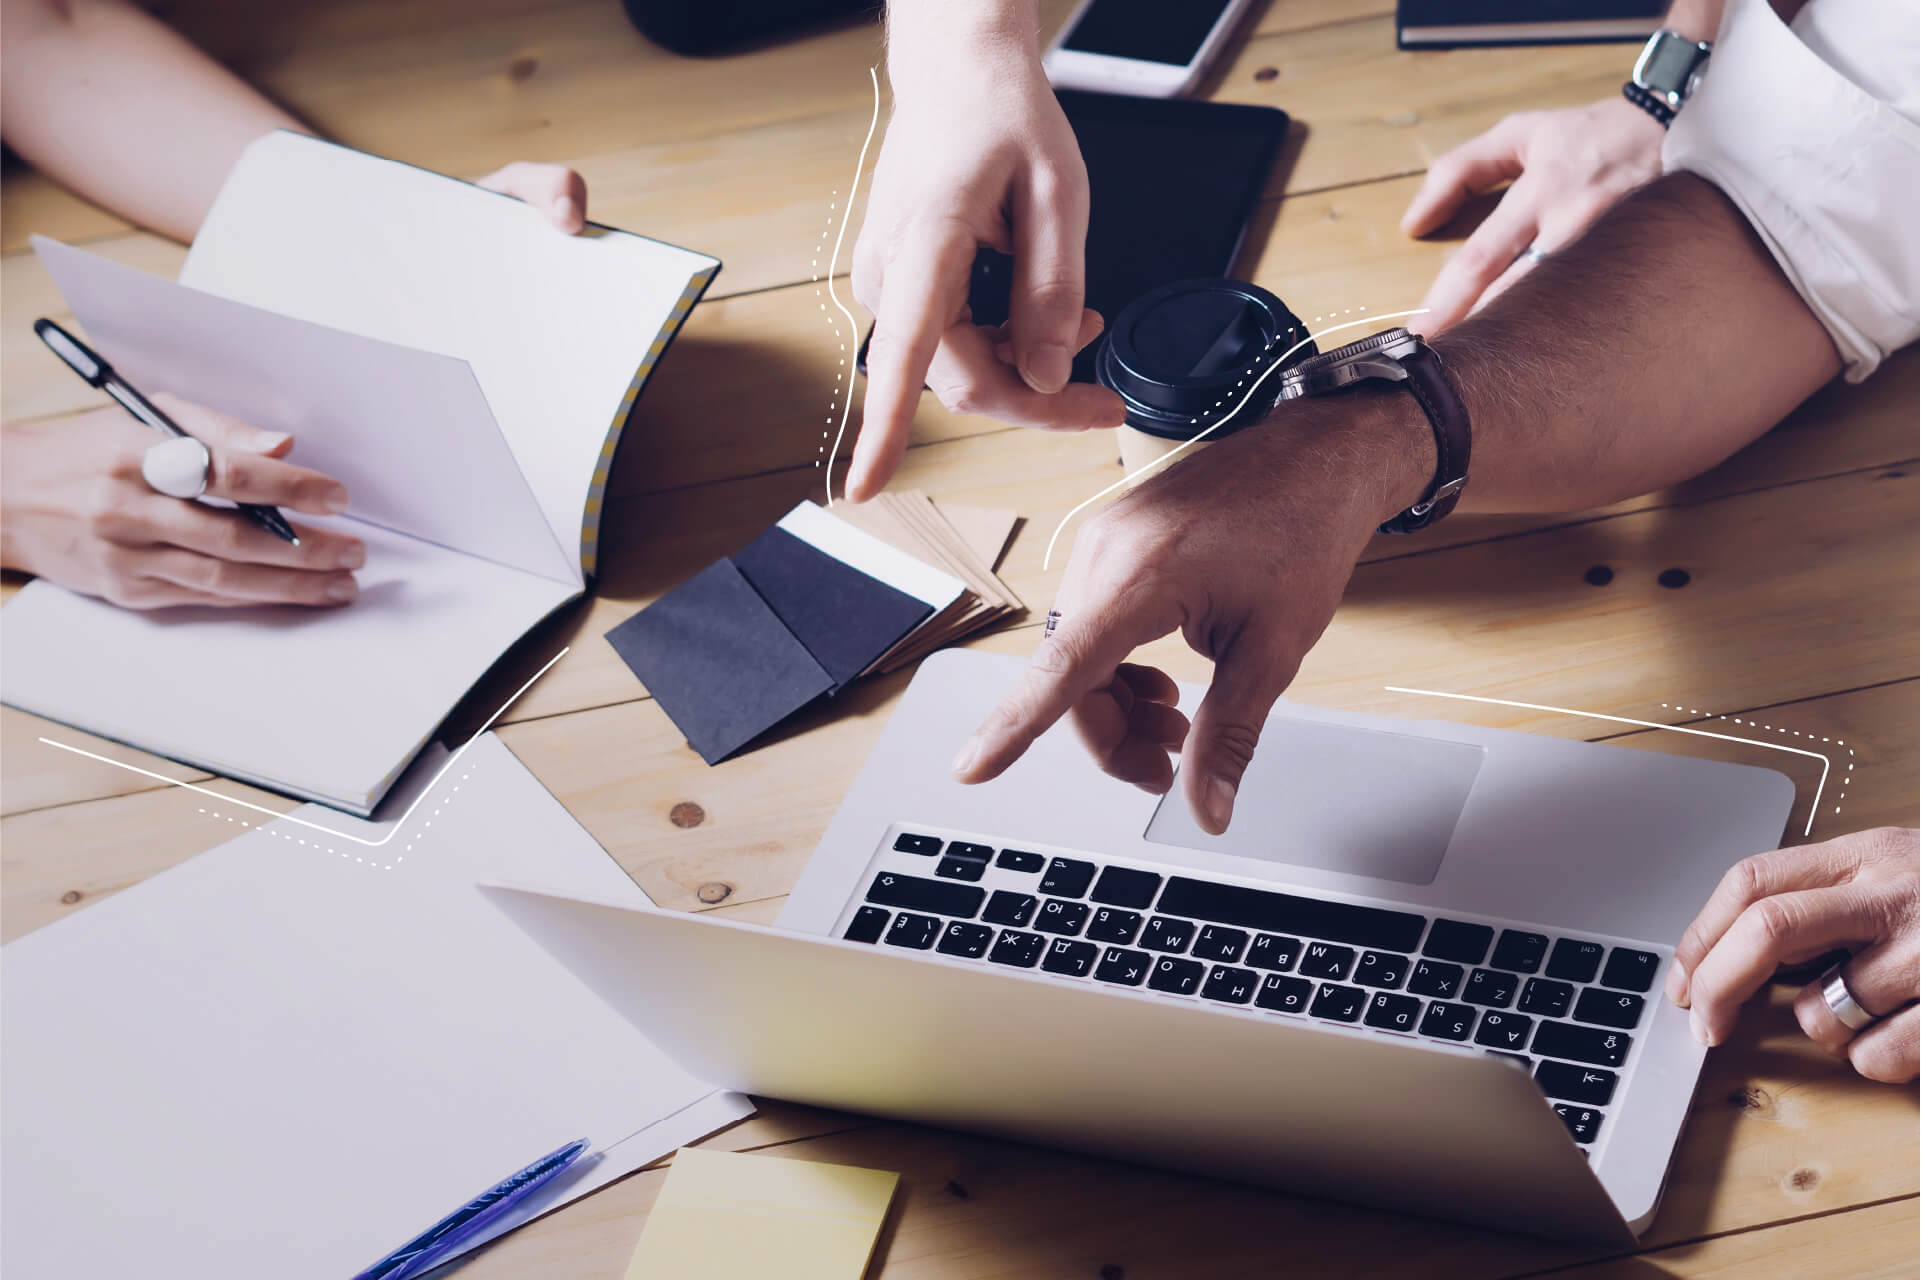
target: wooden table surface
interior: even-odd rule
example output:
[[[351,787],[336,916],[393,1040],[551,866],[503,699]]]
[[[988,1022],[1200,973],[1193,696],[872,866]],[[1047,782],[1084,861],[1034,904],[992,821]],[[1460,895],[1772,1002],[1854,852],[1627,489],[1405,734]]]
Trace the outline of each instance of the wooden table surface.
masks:
[[[846,189],[867,123],[878,30],[852,23],[735,56],[682,60],[642,41],[610,0],[337,0],[267,7],[235,0],[178,0],[168,17],[298,114],[343,142],[465,177],[517,158],[566,161],[588,177],[592,217],[719,255],[726,267],[644,396],[611,479],[598,590],[509,653],[448,725],[455,742],[565,643],[575,649],[504,718],[501,737],[662,905],[771,921],[904,685],[907,673],[867,682],[740,759],[706,768],[600,637],[604,631],[822,488],[809,425],[832,392],[837,346],[821,322],[810,263],[822,223]],[[1724,715],[1835,741],[1838,776],[1815,818],[1814,838],[1917,819],[1917,361],[1911,348],[1863,386],[1828,388],[1750,450],[1680,488],[1570,517],[1454,518],[1426,536],[1372,546],[1291,696],[1332,707],[1480,723],[1779,766],[1784,754],[1600,721],[1394,695],[1387,684],[1454,690],[1680,725]],[[1800,1036],[1784,989],[1757,996],[1730,1044],[1710,1054],[1660,1214],[1636,1254],[1622,1257],[772,1101],[711,1145],[900,1170],[902,1188],[872,1275],[901,1278],[1320,1276],[1418,1277],[1915,1276],[1917,1263],[1916,1091],[1864,1083]],[[1631,51],[1621,47],[1402,53],[1394,48],[1391,0],[1272,0],[1207,87],[1213,98],[1284,106],[1296,125],[1249,239],[1241,269],[1304,315],[1409,308],[1484,203],[1435,243],[1406,241],[1396,223],[1430,159],[1514,110],[1575,104],[1616,92]],[[16,938],[224,840],[184,791],[39,745],[43,721],[0,711],[0,936]],[[1119,475],[1111,438],[1036,434],[946,413],[927,396],[900,483],[1026,516],[1003,571],[1034,612],[976,645],[1025,654],[1061,570],[1041,567],[1045,538],[1067,511]],[[0,187],[0,405],[8,421],[59,417],[93,401],[30,337],[30,317],[64,311],[25,243],[37,231],[170,275],[184,253],[14,167]],[[509,1236],[464,1265],[461,1276],[620,1278],[665,1173],[657,1166]],[[1205,679],[1205,663],[1166,642],[1153,655],[1185,679]],[[91,747],[184,780],[204,774],[96,741]],[[1818,769],[1806,761],[1795,819],[1799,833]],[[220,779],[215,788],[285,808],[287,802]]]

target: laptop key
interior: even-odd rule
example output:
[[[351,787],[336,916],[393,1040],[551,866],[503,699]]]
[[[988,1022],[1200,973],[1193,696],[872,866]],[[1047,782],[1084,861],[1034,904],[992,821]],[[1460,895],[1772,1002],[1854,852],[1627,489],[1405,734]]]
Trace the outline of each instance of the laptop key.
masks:
[[[1605,947],[1599,943],[1563,937],[1556,942],[1547,964],[1546,977],[1577,983],[1590,983],[1598,972]]]
[[[1150,950],[1177,953],[1185,950],[1195,934],[1195,926],[1192,922],[1156,916],[1149,920],[1146,930],[1141,939],[1140,945]]]
[[[1256,1005],[1267,1010],[1289,1013],[1304,1013],[1312,996],[1313,984],[1303,979],[1271,973],[1264,977],[1255,999]]]
[[[1087,927],[1085,936],[1091,940],[1105,943],[1132,944],[1142,925],[1144,919],[1139,912],[1102,907],[1094,911],[1092,919]]]
[[[951,854],[942,857],[936,867],[936,876],[965,881],[980,881],[987,866],[986,861],[972,858],[957,857]]]
[[[1536,1033],[1532,1049],[1537,1056],[1558,1058],[1607,1067],[1619,1067],[1624,1063],[1632,1043],[1632,1037],[1623,1032],[1556,1021],[1543,1021]]]
[[[866,900],[871,903],[964,918],[972,918],[978,913],[987,894],[981,888],[895,873],[884,872],[877,875],[866,895]]]
[[[1609,955],[1601,977],[1601,985],[1623,990],[1646,993],[1651,987],[1660,962],[1657,954],[1616,946]]]
[[[1420,1034],[1453,1041],[1466,1041],[1472,1033],[1478,1011],[1471,1006],[1440,1000],[1429,1002],[1420,1026]]]
[[[1104,869],[1089,896],[1096,903],[1129,908],[1145,908],[1150,906],[1163,878],[1157,873],[1119,866],[1109,866]]]
[[[1577,1021],[1628,1030],[1636,1026],[1643,1010],[1645,1001],[1641,996],[1596,988],[1583,989],[1575,1008],[1574,1017]]]
[[[1592,1143],[1597,1138],[1602,1118],[1601,1113],[1590,1108],[1556,1103],[1554,1107],[1576,1142],[1584,1145]]]
[[[1212,968],[1202,990],[1202,997],[1227,1003],[1246,1004],[1252,998],[1259,976],[1252,970],[1224,965],[1217,965]]]
[[[1489,964],[1493,967],[1523,973],[1536,973],[1547,955],[1548,938],[1537,933],[1509,929],[1502,931]]]
[[[1001,931],[988,956],[991,962],[1018,967],[1031,968],[1037,963],[1047,943],[1041,935],[1008,929]]]
[[[943,845],[943,841],[937,837],[907,833],[898,835],[892,847],[896,851],[925,856],[932,856],[939,853]]]
[[[1095,873],[1095,863],[1056,857],[1051,860],[1039,887],[1043,893],[1059,895],[1064,897],[1079,898],[1086,893]]]
[[[1341,1022],[1353,1022],[1359,1019],[1367,1001],[1367,993],[1358,988],[1324,981],[1319,987],[1309,1011],[1315,1016]]]
[[[1544,1093],[1551,1098],[1603,1107],[1610,1102],[1618,1080],[1616,1073],[1596,1068],[1543,1059],[1536,1070],[1535,1078]]]
[[[1042,901],[1040,910],[1033,924],[1033,928],[1050,933],[1070,935],[1078,934],[1089,916],[1091,910],[1087,903],[1056,898],[1047,898]]]
[[[1005,926],[1022,927],[1027,926],[1040,901],[1033,895],[997,889],[990,897],[980,918],[988,923]]]
[[[1204,972],[1204,966],[1198,962],[1163,956],[1154,962],[1148,982],[1150,988],[1159,991],[1182,995],[1193,994],[1200,982]]]
[[[1434,922],[1422,951],[1423,955],[1470,965],[1479,965],[1485,957],[1494,935],[1493,927],[1437,918]]]
[[[1535,1022],[1532,1018],[1515,1013],[1491,1010],[1483,1016],[1474,1040],[1477,1044],[1510,1052],[1517,1052],[1525,1048]]]
[[[1477,967],[1470,975],[1461,994],[1461,999],[1471,1003],[1496,1007],[1505,1007],[1511,1003],[1518,984],[1518,979],[1510,973]]]
[[[1486,1051],[1486,1056],[1508,1062],[1518,1067],[1524,1072],[1531,1073],[1534,1067],[1534,1060],[1525,1055],[1490,1049]]]
[[[1362,953],[1354,971],[1353,980],[1367,986],[1392,989],[1400,987],[1408,972],[1409,957],[1402,955],[1369,950]]]
[[[994,936],[994,929],[986,925],[955,921],[948,924],[941,934],[936,950],[944,954],[961,956],[967,958],[979,958],[986,954],[987,949]]]
[[[1111,946],[1106,949],[1094,976],[1101,981],[1122,985],[1139,986],[1145,978],[1154,958],[1146,952]]]
[[[986,845],[957,841],[953,841],[947,847],[947,856],[976,860],[984,863],[994,856],[994,849]]]
[[[844,939],[864,943],[875,943],[880,939],[890,918],[890,912],[877,907],[863,905],[858,910],[844,935]]]
[[[1566,983],[1531,977],[1525,984],[1516,1008],[1523,1013],[1547,1017],[1565,1017],[1573,998],[1574,988]]]
[[[1465,972],[1463,966],[1424,959],[1416,962],[1407,983],[1407,990],[1413,994],[1444,999],[1452,998],[1458,990]]]
[[[1345,979],[1356,955],[1352,948],[1330,945],[1318,942],[1310,942],[1306,946],[1299,968],[1300,973],[1309,977],[1331,979]]]
[[[1193,945],[1192,954],[1199,958],[1232,964],[1239,961],[1250,936],[1245,931],[1214,925],[1207,925],[1202,928]]]
[[[1042,854],[1014,849],[1003,849],[996,859],[996,866],[1016,872],[1028,873],[1041,871],[1045,864]]]
[[[1411,996],[1377,992],[1370,998],[1364,1020],[1366,1025],[1386,1030],[1412,1034],[1417,1029],[1420,1019],[1422,1003],[1419,999]]]
[[[887,944],[916,949],[927,949],[932,946],[941,926],[941,921],[934,917],[903,911],[896,916],[892,925],[884,937]]]
[[[1277,892],[1174,876],[1169,879],[1157,906],[1161,912],[1211,922],[1280,933],[1300,934],[1354,945],[1401,951],[1411,951],[1425,925],[1425,918],[1415,914],[1353,904],[1305,898]]]
[[[1099,954],[1099,949],[1091,943],[1066,939],[1056,939],[1048,948],[1041,966],[1047,972],[1078,977],[1086,976],[1093,966]]]
[[[1246,964],[1262,969],[1284,971],[1293,967],[1299,957],[1302,945],[1299,939],[1266,933],[1255,934],[1245,958]]]

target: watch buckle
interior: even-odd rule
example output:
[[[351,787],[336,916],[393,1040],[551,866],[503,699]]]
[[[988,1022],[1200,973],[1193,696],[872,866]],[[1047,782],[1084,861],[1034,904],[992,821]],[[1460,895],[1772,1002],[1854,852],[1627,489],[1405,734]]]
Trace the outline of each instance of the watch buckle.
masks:
[[[1447,482],[1435,490],[1428,498],[1411,506],[1408,510],[1409,514],[1418,519],[1426,516],[1436,505],[1463,490],[1467,482],[1467,476],[1462,476]]]

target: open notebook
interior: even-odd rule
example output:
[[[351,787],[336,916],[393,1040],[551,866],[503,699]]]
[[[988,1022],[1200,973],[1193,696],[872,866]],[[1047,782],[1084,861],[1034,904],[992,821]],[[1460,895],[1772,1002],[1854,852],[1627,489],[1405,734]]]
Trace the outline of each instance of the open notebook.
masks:
[[[34,244],[91,343],[143,392],[167,391],[296,438],[292,460],[342,479],[354,501],[338,522],[368,544],[359,598],[346,608],[127,611],[36,581],[0,612],[0,700],[24,710],[212,770],[366,816],[462,695],[520,635],[583,590],[594,568],[603,489],[622,425],[654,364],[720,266],[717,259],[599,226],[570,238],[520,202],[452,179],[288,132],[257,140],[233,169],[174,284],[39,237]]]

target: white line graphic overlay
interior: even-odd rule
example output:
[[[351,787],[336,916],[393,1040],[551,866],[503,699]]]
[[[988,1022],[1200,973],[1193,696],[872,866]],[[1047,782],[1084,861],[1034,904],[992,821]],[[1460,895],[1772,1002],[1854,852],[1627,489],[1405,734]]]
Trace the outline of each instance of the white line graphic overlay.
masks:
[[[858,342],[858,326],[852,314],[837,292],[835,275],[849,217],[856,199],[869,148],[877,126],[880,103],[876,68],[870,66],[870,79],[873,89],[873,111],[868,130],[860,151],[849,195],[831,256],[827,282],[830,298],[847,322],[850,342]],[[829,509],[833,504],[831,466],[839,451],[851,411],[853,378],[850,372],[844,380],[845,396],[841,410],[841,418],[827,462],[826,496]]]

